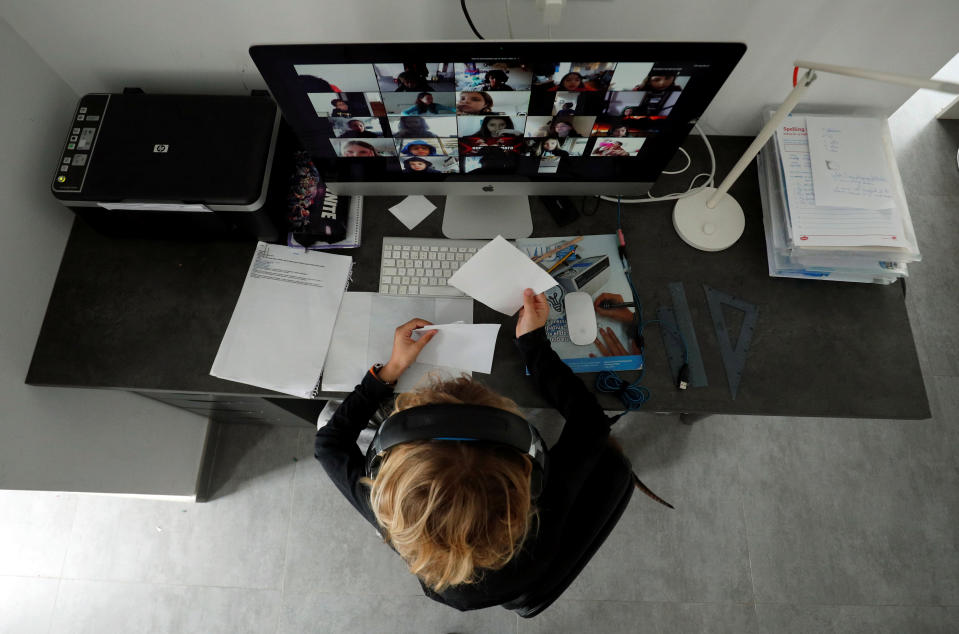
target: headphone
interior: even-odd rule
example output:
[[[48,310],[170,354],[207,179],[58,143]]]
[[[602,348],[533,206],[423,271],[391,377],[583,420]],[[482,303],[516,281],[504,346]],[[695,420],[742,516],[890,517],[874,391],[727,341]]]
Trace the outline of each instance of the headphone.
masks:
[[[512,448],[522,454],[530,457],[533,467],[531,478],[531,496],[534,500],[542,491],[547,475],[548,463],[545,443],[536,428],[522,417],[499,408],[479,405],[451,404],[433,404],[409,408],[393,414],[380,425],[367,451],[366,458],[366,476],[375,478],[383,459],[391,448],[403,443],[419,440],[484,443]]]

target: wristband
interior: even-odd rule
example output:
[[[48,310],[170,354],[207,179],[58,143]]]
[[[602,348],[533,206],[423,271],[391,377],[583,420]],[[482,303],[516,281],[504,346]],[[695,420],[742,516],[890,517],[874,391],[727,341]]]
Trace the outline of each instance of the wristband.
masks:
[[[396,385],[396,382],[387,382],[383,380],[379,377],[378,372],[384,367],[383,364],[375,363],[369,370],[370,374],[374,376],[379,382],[387,386],[392,387]]]

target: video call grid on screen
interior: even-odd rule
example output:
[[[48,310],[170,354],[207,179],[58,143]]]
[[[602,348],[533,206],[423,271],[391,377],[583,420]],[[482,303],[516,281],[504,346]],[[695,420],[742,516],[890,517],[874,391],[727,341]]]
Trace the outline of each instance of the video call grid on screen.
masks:
[[[342,173],[345,164],[367,163],[351,173],[399,174],[400,179],[425,175],[464,173],[485,167],[501,173],[562,175],[564,165],[578,168],[578,174],[604,180],[661,169],[691,128],[690,115],[697,118],[741,55],[742,44],[690,45],[683,62],[676,55],[685,45],[646,44],[661,55],[640,61],[622,53],[644,46],[625,43],[619,51],[615,44],[541,43],[543,49],[570,53],[569,59],[604,59],[597,56],[612,47],[615,61],[549,61],[528,53],[511,56],[456,55],[454,49],[512,50],[518,45],[458,44],[448,47],[444,44],[423,44],[414,57],[427,57],[430,49],[447,50],[447,62],[382,61],[363,57],[381,55],[389,46],[415,50],[415,45],[385,45],[381,50],[365,45],[301,45],[253,47],[251,53],[292,126],[317,162]],[[725,49],[717,62],[715,50],[694,55],[696,47]],[[430,160],[408,162],[411,147]],[[302,59],[327,60],[344,58],[334,63],[297,63]],[[308,106],[291,108],[291,102]]]

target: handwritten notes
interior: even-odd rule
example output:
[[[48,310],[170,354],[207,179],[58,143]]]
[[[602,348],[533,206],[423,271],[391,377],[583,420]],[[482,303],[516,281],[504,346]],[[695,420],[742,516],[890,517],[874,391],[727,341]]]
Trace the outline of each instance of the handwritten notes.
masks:
[[[874,209],[888,209],[894,206],[892,190],[881,140],[882,136],[879,119],[844,117],[816,117],[810,116],[806,118],[809,148],[816,202],[819,206]]]

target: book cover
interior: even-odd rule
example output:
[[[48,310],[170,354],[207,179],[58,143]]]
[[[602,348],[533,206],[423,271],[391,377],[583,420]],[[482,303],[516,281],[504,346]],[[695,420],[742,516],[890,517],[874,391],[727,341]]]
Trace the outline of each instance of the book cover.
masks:
[[[618,252],[616,234],[517,239],[515,245],[545,268],[558,284],[546,291],[550,311],[546,326],[547,335],[559,357],[577,373],[596,372],[604,370],[622,371],[642,369],[643,359],[635,340],[635,309],[626,307],[607,309],[597,306],[604,301],[615,303],[631,302],[633,298]],[[570,339],[564,307],[566,294],[578,291],[589,292],[596,307],[598,337],[591,345],[575,345]]]
[[[306,151],[294,152],[294,169],[291,175],[287,197],[286,220],[288,225],[287,246],[318,250],[360,247],[362,220],[362,196],[338,196],[325,187],[316,168]]]
[[[311,250],[327,250],[332,249],[355,248],[361,246],[361,236],[363,208],[363,196],[335,196],[327,192],[326,200],[332,199],[338,217],[346,219],[346,234],[344,238],[336,242],[323,242],[322,237],[308,245],[302,244],[297,238],[301,238],[301,234],[289,231],[287,239],[287,246],[302,247]]]

